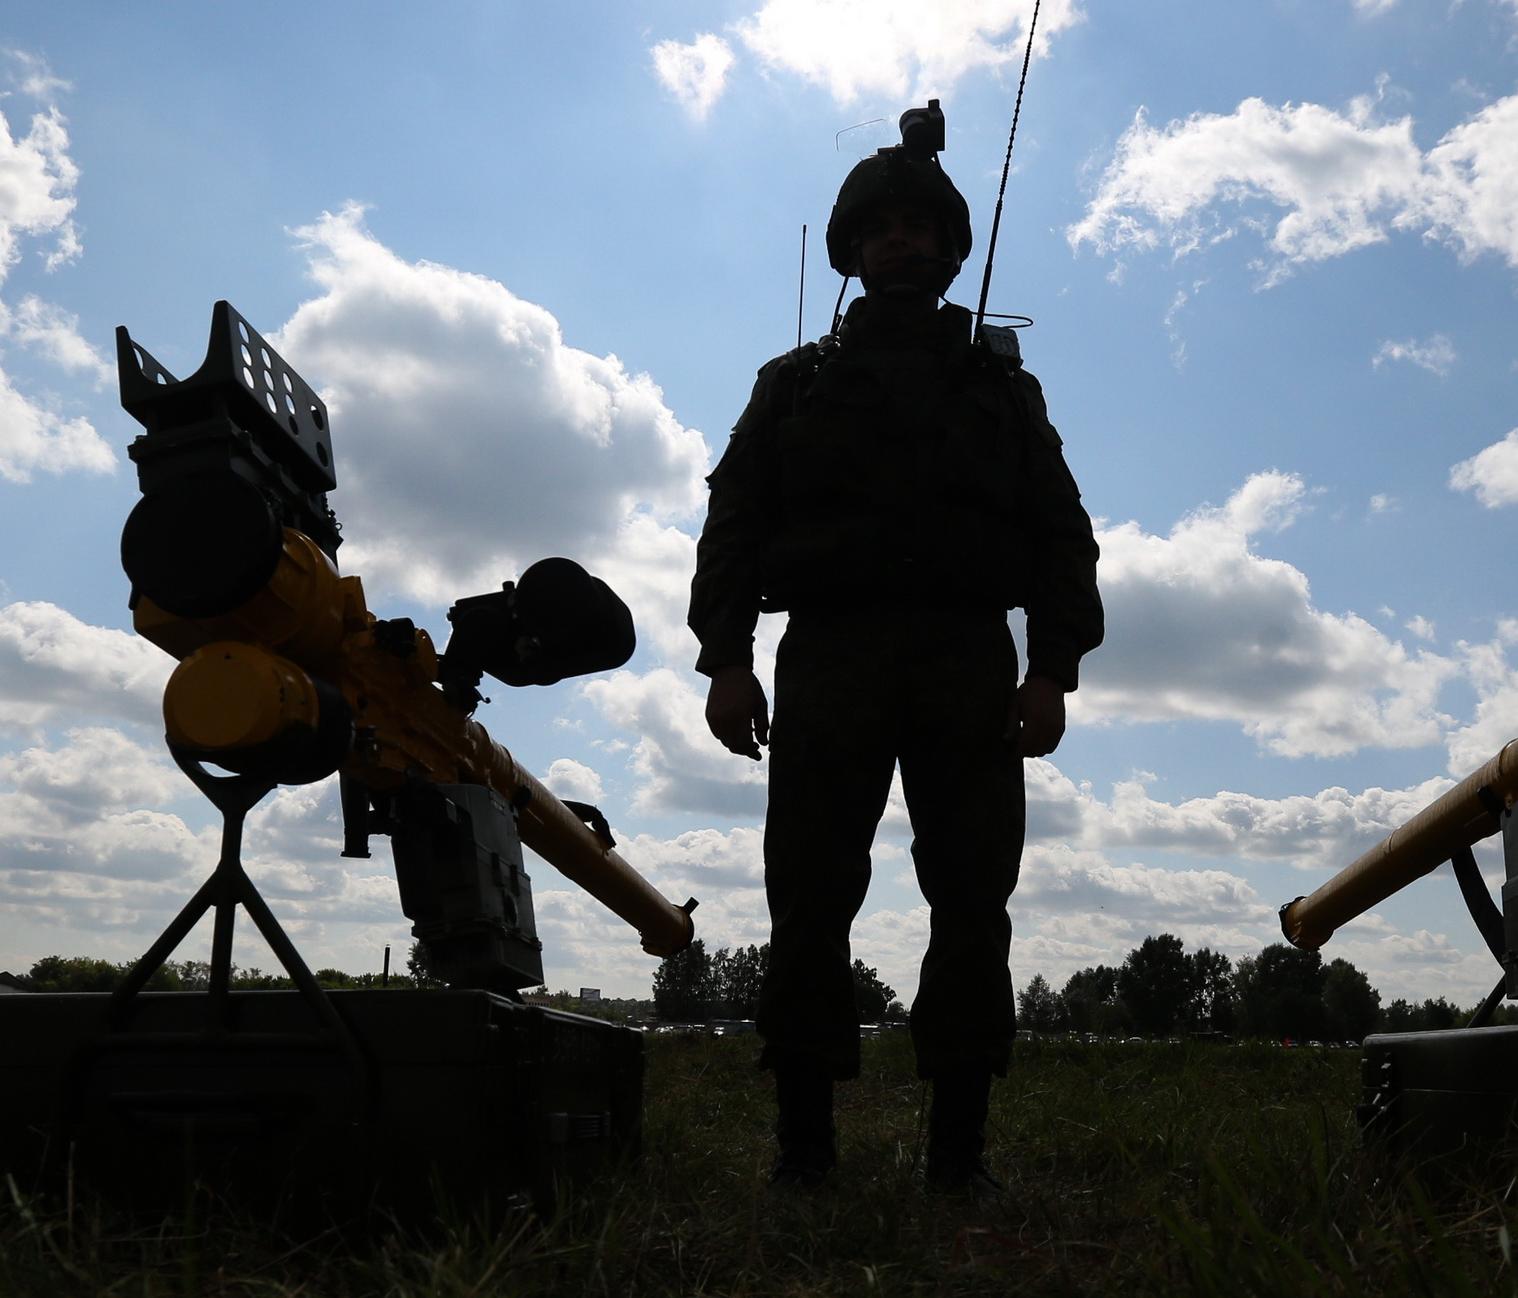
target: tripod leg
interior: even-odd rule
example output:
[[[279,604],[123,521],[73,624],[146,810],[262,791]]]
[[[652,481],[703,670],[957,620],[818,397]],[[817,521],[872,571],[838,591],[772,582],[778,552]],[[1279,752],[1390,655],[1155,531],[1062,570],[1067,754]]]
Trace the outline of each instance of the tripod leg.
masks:
[[[111,1022],[116,1026],[124,1019],[128,1005],[175,950],[204,914],[216,901],[220,885],[220,874],[219,870],[211,875],[145,954],[131,969],[123,982],[113,994],[108,1013]]]
[[[368,1066],[351,1031],[338,1013],[324,989],[320,986],[250,879],[243,873],[239,885],[239,899],[260,932],[308,1003],[338,1040],[361,1081],[367,1088]]]

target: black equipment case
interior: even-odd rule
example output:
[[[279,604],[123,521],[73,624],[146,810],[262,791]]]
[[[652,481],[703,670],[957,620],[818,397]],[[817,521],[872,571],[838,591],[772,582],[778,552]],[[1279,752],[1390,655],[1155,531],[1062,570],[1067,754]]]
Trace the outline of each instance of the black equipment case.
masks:
[[[1485,1027],[1373,1035],[1364,1040],[1362,1060],[1363,1102],[1357,1110],[1364,1133],[1393,1156],[1429,1157],[1454,1153],[1482,1154],[1509,1145],[1518,1098],[1513,1079],[1518,1076],[1518,1026]]]
[[[611,1157],[636,1154],[640,1132],[643,1059],[641,1035],[632,1029],[475,990],[349,990],[328,993],[350,1036],[346,1047],[323,1030],[309,1003],[296,991],[231,991],[220,1030],[210,1031],[206,993],[143,993],[134,998],[129,1022],[112,1030],[108,1023],[109,994],[17,994],[0,999],[0,1168],[24,1187],[61,1183],[75,1175],[128,1202],[151,1207],[182,1205],[188,1183],[345,1218],[375,1203],[403,1213],[519,1200],[549,1206],[565,1177],[584,1176]]]

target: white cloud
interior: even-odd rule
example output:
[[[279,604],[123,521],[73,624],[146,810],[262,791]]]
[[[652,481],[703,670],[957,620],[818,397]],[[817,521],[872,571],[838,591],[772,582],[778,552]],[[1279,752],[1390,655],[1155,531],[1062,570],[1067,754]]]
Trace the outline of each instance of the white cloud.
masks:
[[[1447,741],[1449,773],[1459,778],[1478,768],[1518,734],[1518,665],[1511,661],[1513,650],[1518,644],[1518,620],[1506,619],[1499,622],[1496,637],[1483,644],[1460,643],[1459,647],[1467,677],[1477,693],[1478,701],[1472,721],[1451,732]]]
[[[1146,533],[1134,522],[1098,529],[1103,554],[1099,571],[1109,630],[1106,644],[1088,660],[1073,707],[1084,720],[1215,720],[1237,724],[1274,752],[1288,756],[1348,754],[1366,746],[1407,747],[1438,742],[1450,721],[1435,708],[1441,685],[1456,673],[1456,664],[1425,651],[1413,656],[1360,616],[1325,612],[1313,606],[1307,576],[1288,563],[1263,557],[1254,548],[1259,535],[1288,526],[1302,508],[1307,489],[1295,475],[1272,472],[1253,475],[1223,507],[1204,507],[1185,517],[1164,537]]]
[[[4,51],[15,65],[19,78],[18,86],[22,94],[50,105],[59,92],[71,89],[71,83],[54,75],[45,60],[29,52],[16,49]]]
[[[168,883],[200,862],[207,874],[215,859],[215,834],[196,834],[180,817],[140,803],[165,801],[190,789],[181,775],[160,758],[116,731],[84,727],[71,732],[61,748],[36,747],[4,758],[0,766],[0,875],[11,886],[35,895],[37,872]]]
[[[1179,319],[1182,311],[1207,282],[1204,278],[1193,282],[1189,289],[1178,288],[1163,318],[1163,323],[1171,344],[1171,361],[1178,371],[1184,369],[1187,357],[1187,343],[1180,329]]]
[[[584,694],[610,724],[638,736],[629,763],[639,785],[632,806],[643,813],[682,812],[746,818],[761,815],[765,806],[766,766],[730,754],[711,736],[704,719],[704,699],[687,676],[662,667],[643,675],[624,670],[584,683]]]
[[[870,95],[896,101],[948,94],[960,78],[982,68],[1003,69],[1020,63],[1033,0],[943,0],[926,6],[906,0],[767,0],[757,12],[736,24],[735,30],[748,49],[769,69],[791,73],[827,89],[841,106]],[[1046,54],[1050,38],[1083,19],[1076,0],[1050,0],[1041,7],[1034,53]]]
[[[762,830],[754,827],[737,827],[725,832],[712,829],[691,830],[666,841],[641,833],[626,844],[625,857],[668,895],[683,902],[685,895],[697,895],[703,902],[719,894],[727,896],[740,891],[763,888]],[[753,908],[753,896],[744,901],[745,910]]]
[[[1144,772],[1116,784],[1108,801],[1098,798],[1089,785],[1078,785],[1048,761],[1027,762],[1028,843],[1041,849],[1061,848],[1106,860],[1137,849],[1182,853],[1212,860],[1273,862],[1304,870],[1339,869],[1379,841],[1450,787],[1450,780],[1438,776],[1404,789],[1367,788],[1357,793],[1335,786],[1313,793],[1270,798],[1226,790],[1173,803],[1154,798],[1148,789],[1156,777]]]
[[[1085,797],[1074,802],[1083,821],[1077,841],[1090,849],[1112,852],[1135,847],[1186,852],[1195,855],[1280,862],[1301,870],[1340,869],[1406,821],[1450,787],[1447,778],[1435,777],[1409,788],[1392,790],[1372,787],[1355,794],[1339,786],[1313,793],[1271,798],[1226,790],[1174,804],[1151,799],[1144,782],[1135,779],[1117,784],[1110,804]]]
[[[68,154],[68,136],[63,117],[55,107],[33,115],[26,134],[17,138],[4,114],[0,114],[0,282],[19,259],[19,240],[24,236],[50,240],[51,245],[43,254],[44,263],[50,271],[76,258],[82,250],[73,220],[78,169]]]
[[[893,989],[904,1003],[910,1004],[918,983],[918,970],[930,936],[930,911],[926,905],[917,905],[904,910],[882,908],[861,916],[854,923],[851,934],[851,954],[877,970],[882,980]]]
[[[727,76],[735,58],[727,42],[714,34],[704,33],[688,44],[667,39],[655,45],[652,52],[656,73],[660,81],[695,120],[705,120],[724,90]]]
[[[1518,503],[1518,428],[1509,431],[1503,439],[1485,448],[1476,455],[1451,467],[1449,485],[1454,490],[1473,491],[1482,505],[1490,509]]]
[[[1146,922],[1151,929],[1189,921],[1258,922],[1272,912],[1244,878],[1221,870],[1169,870],[1137,864],[1115,866],[1099,854],[1079,852],[1063,846],[1033,847],[1025,853],[1023,879],[1015,895],[1015,905],[1034,911],[1062,911],[1085,915],[1108,909],[1130,921]]]
[[[1377,16],[1391,10],[1397,4],[1397,0],[1352,0],[1353,8],[1357,13],[1368,16]]]
[[[700,647],[686,624],[691,576],[695,568],[695,538],[677,527],[662,525],[648,514],[636,513],[627,518],[611,545],[595,559],[595,573],[606,581],[634,612],[639,644],[653,649],[664,661],[693,665]]]
[[[86,624],[56,605],[42,602],[18,602],[0,607],[0,727],[34,728],[56,719],[110,718],[161,727],[161,695],[174,662],[161,650],[131,633]]]
[[[67,732],[67,743],[61,748],[34,747],[0,756],[0,782],[35,802],[46,804],[66,815],[93,814],[102,808],[125,808],[139,802],[162,803],[190,791],[184,776],[162,755],[154,755],[116,730],[103,727],[77,727]]]
[[[1442,334],[1436,334],[1424,341],[1410,340],[1400,341],[1384,340],[1372,360],[1372,368],[1379,368],[1388,361],[1406,362],[1415,365],[1441,377],[1447,376],[1457,359],[1453,345],[1448,337]]]
[[[1420,639],[1431,641],[1435,639],[1435,625],[1432,621],[1421,615],[1416,615],[1404,624],[1406,629]]]
[[[364,228],[361,208],[351,205],[300,230],[320,294],[300,306],[276,339],[285,356],[323,390],[337,429],[340,488],[334,500],[349,539],[344,558],[370,580],[436,604],[495,585],[542,556],[562,553],[594,567],[633,533],[647,566],[684,554],[680,540],[661,545],[658,529],[694,512],[703,499],[707,452],[699,432],[680,425],[647,374],[630,375],[615,356],[596,357],[566,345],[554,316],[485,277],[429,262],[406,263]],[[645,578],[667,588],[671,577]]]
[[[1456,245],[1466,260],[1491,251],[1503,256],[1509,265],[1518,267],[1518,94],[1485,106],[1467,122],[1451,130],[1427,155],[1427,181],[1419,210],[1408,213],[1407,225],[1426,219],[1428,237],[1437,237]]]
[[[52,304],[46,303],[32,293],[24,297],[9,317],[9,334],[23,345],[38,351],[55,364],[65,369],[84,373],[100,387],[116,378],[115,366],[105,358],[99,350],[79,333],[77,317]]]
[[[68,154],[68,136],[61,113],[53,106],[33,115],[26,134],[17,137],[5,115],[0,112],[0,285],[20,259],[23,239],[39,240],[44,265],[49,272],[77,258],[82,249],[73,219],[79,170]],[[84,417],[71,418],[23,394],[5,372],[0,369],[0,479],[27,483],[34,472],[109,472],[115,464],[115,454]],[[24,343],[35,346],[66,367],[83,367],[99,377],[102,365],[78,336],[71,317],[29,296],[14,313],[0,301],[0,332],[10,332]],[[24,94],[46,96],[62,86],[35,57],[11,51],[21,70]]]
[[[0,759],[0,948],[15,968],[51,952],[133,958],[166,926],[216,864],[220,835],[215,815],[182,774],[169,765],[156,742],[144,745],[113,729],[72,729],[58,746],[40,745]],[[243,864],[310,964],[357,970],[377,967],[384,942],[404,943],[406,930],[388,853],[381,845],[373,862],[341,860],[335,780],[320,785],[279,789],[251,813],[245,838]],[[241,966],[274,963],[250,925],[240,924],[234,957]],[[204,922],[178,951],[178,958],[204,958],[210,937]]]
[[[543,775],[543,783],[557,798],[596,804],[603,798],[604,792],[599,774],[591,768],[571,758],[561,758],[553,760]]]
[[[1303,264],[1334,257],[1386,240],[1392,230],[1421,231],[1424,237],[1453,244],[1466,259],[1493,252],[1518,268],[1518,95],[1487,105],[1424,154],[1415,142],[1411,117],[1382,122],[1376,113],[1379,95],[1356,98],[1342,111],[1311,103],[1272,106],[1257,98],[1245,99],[1232,114],[1199,113],[1155,129],[1141,108],[1121,138],[1083,217],[1066,230],[1072,249],[1089,242],[1100,254],[1167,246],[1179,258],[1225,228],[1220,213],[1226,209],[1244,208],[1247,224],[1268,232],[1267,254],[1260,266],[1267,287]],[[1272,209],[1283,212],[1273,225],[1261,215]]]
[[[112,472],[116,464],[115,452],[84,417],[71,418],[29,399],[13,385],[8,375],[0,369],[0,479],[27,484],[36,472],[55,474],[76,470],[97,473]]]
[[[1369,510],[1371,514],[1382,514],[1394,512],[1401,507],[1398,498],[1385,493],[1374,493],[1369,500]],[[1391,616],[1382,606],[1386,616]]]

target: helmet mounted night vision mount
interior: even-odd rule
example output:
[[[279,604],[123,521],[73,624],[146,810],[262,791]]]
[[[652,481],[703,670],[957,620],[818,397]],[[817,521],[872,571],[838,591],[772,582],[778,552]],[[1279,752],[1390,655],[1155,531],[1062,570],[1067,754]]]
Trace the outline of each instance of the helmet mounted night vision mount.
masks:
[[[945,149],[945,119],[940,107],[940,102],[937,98],[929,100],[926,108],[911,108],[902,113],[899,119],[899,129],[901,137],[901,148],[909,158],[918,161],[928,161]]]

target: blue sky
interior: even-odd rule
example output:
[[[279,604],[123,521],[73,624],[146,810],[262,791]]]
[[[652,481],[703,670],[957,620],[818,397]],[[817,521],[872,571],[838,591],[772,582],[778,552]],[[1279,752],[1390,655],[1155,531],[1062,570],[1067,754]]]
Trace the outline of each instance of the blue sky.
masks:
[[[763,940],[762,773],[705,736],[684,607],[708,471],[762,361],[794,343],[800,226],[809,225],[806,335],[823,332],[837,287],[821,239],[837,183],[905,107],[939,96],[949,121],[945,166],[972,204],[977,247],[950,297],[974,305],[1031,0],[744,3],[402,6],[398,4],[25,6],[0,36],[0,969],[56,953],[131,957],[144,948],[215,860],[215,826],[163,752],[156,708],[170,660],[131,635],[116,544],[137,490],[125,449],[138,428],[116,405],[112,329],[122,323],[177,374],[199,364],[213,300],[229,297],[327,397],[333,416],[346,571],[362,573],[373,606],[441,630],[450,600],[488,589],[549,552],[576,556],[624,593],[639,625],[640,652],[623,672],[547,690],[499,691],[481,719],[556,790],[600,802],[632,859],[671,897],[699,896],[698,929],[712,946]],[[1315,886],[1518,733],[1518,615],[1500,572],[1518,512],[1518,5],[1511,0],[1281,0],[1248,6],[1049,0],[1043,8],[997,256],[991,307],[1036,318],[1022,340],[1101,535],[1110,638],[1086,665],[1069,735],[1052,762],[1029,762],[1030,842],[1013,908],[1015,982],[1115,960],[1152,931],[1245,956],[1277,938],[1275,907]],[[386,860],[343,862],[331,787],[281,791],[250,828],[250,868],[313,962],[364,970],[409,939]],[[1386,994],[1476,999],[1496,975],[1444,871],[1389,901],[1333,939]],[[653,970],[630,931],[539,862],[533,873],[550,983],[642,994]],[[905,809],[892,797],[855,950],[909,997],[927,924],[910,872]],[[239,963],[274,963],[242,926]],[[766,672],[780,628],[766,618],[759,651]]]

